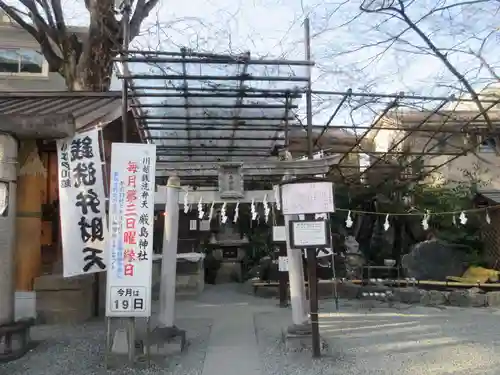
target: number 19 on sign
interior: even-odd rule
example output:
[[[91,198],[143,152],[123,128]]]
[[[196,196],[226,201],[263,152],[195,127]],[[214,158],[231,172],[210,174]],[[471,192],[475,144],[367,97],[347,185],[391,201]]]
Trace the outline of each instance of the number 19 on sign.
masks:
[[[111,287],[111,301],[110,311],[117,313],[125,313],[123,312],[138,313],[145,312],[146,308],[145,302],[147,294],[146,288],[142,287]]]

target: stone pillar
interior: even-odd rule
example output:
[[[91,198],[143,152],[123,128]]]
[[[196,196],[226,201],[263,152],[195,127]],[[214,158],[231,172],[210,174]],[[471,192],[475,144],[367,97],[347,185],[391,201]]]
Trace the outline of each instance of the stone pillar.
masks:
[[[302,256],[302,252],[299,250],[290,249],[289,228],[289,221],[293,219],[293,217],[289,215],[285,215],[285,228],[289,275],[289,282],[293,324],[297,326],[306,324],[308,322],[306,302],[306,296],[304,282],[304,277]]]
[[[41,186],[46,183],[46,177],[47,173],[39,156],[35,140],[22,141],[19,156],[19,175],[17,185],[17,212],[16,225],[19,230],[19,234],[16,238],[16,289],[22,291],[32,291],[35,277],[40,276],[42,259],[41,258],[41,242],[42,220],[41,216],[42,206],[42,191]]]
[[[166,328],[174,327],[175,304],[176,284],[176,274],[177,252],[178,238],[179,216],[179,203],[180,181],[178,177],[169,177],[167,185],[167,189],[165,209],[164,228],[162,254],[160,292],[160,300],[159,327]]]
[[[0,266],[0,325],[11,323],[14,321],[14,312],[15,302],[14,298],[15,292],[14,284],[15,254],[16,195],[17,157],[17,143],[14,138],[3,133],[0,137],[0,178],[2,182],[7,182],[7,186],[1,186],[1,198],[5,197],[5,187],[8,187],[7,194],[7,208],[0,214],[0,255],[1,259]],[[5,201],[0,205],[5,208]]]

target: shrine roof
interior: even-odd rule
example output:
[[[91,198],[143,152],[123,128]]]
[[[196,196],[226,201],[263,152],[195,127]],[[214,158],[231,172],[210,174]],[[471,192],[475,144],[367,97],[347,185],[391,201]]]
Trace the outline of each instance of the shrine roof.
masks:
[[[264,160],[277,155],[279,150],[285,147],[285,133],[292,129],[301,129],[297,119],[297,104],[305,90],[307,79],[306,69],[314,63],[303,61],[252,59],[249,53],[233,56],[198,53],[183,50],[176,52],[128,51],[118,78],[127,80],[133,100],[132,106],[137,108],[136,115],[142,126],[143,138],[157,145],[158,162],[240,162]]]
[[[112,120],[117,117],[116,114],[122,104],[121,92],[108,92],[104,93],[86,92],[62,92],[58,91],[50,92],[45,91],[41,92],[0,92],[0,114],[13,118],[53,117],[59,115],[67,115],[74,119],[77,129],[93,124],[97,121]]]

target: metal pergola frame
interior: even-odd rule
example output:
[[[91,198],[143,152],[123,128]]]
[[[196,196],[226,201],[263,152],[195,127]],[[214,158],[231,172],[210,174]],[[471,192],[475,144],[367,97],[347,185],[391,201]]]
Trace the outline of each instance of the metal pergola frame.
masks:
[[[500,131],[490,126],[500,121],[486,121],[487,112],[500,103],[496,98],[480,100],[487,107],[465,120],[456,112],[444,109],[449,103],[466,102],[477,103],[477,99],[418,95],[355,92],[351,89],[340,91],[312,90],[311,76],[314,63],[310,57],[309,37],[306,31],[306,52],[304,60],[278,60],[253,58],[249,52],[237,55],[202,53],[183,48],[178,51],[145,51],[124,49],[118,59],[126,68],[131,63],[154,67],[156,71],[133,73],[129,67],[118,75],[125,85],[123,106],[134,108],[145,140],[157,144],[158,166],[170,171],[175,167],[187,172],[192,164],[192,173],[181,177],[190,183],[202,185],[216,185],[216,175],[201,173],[197,179],[195,169],[222,162],[276,159],[282,150],[290,150],[294,155],[312,157],[315,151],[322,151],[327,155],[340,155],[336,163],[329,168],[328,174],[338,174],[346,184],[362,184],[368,173],[376,171],[378,167],[394,169],[396,179],[417,160],[423,161],[426,176],[444,165],[425,165],[425,158],[443,155],[449,156],[449,162],[474,150],[477,145],[451,150],[436,150],[437,145],[428,145],[437,138],[445,142],[456,134],[500,136]],[[386,101],[384,108],[378,110],[374,120],[360,126],[334,124],[351,100]],[[383,153],[365,147],[370,132],[396,130],[405,133]],[[437,103],[424,113],[418,110],[423,116],[409,125],[402,112],[402,121],[394,117],[394,113],[405,107],[405,101],[433,101]],[[313,124],[312,96],[335,99],[336,103],[324,124]],[[350,145],[323,147],[322,142],[331,129],[346,131],[354,140]],[[411,136],[421,134],[428,138],[428,144],[420,151],[401,151],[401,147]],[[305,67],[306,75],[251,74],[254,67],[265,67],[275,71]],[[347,163],[350,155],[367,154],[371,161],[367,167],[353,173],[354,165]],[[213,66],[215,71],[226,71],[231,67],[237,67],[237,73],[215,74],[193,74],[189,66]],[[300,130],[303,143],[300,147],[291,146],[290,132]],[[306,98],[305,125],[297,114],[298,100]],[[421,179],[424,175],[407,177],[406,182]],[[255,82],[265,83],[267,87],[250,87]],[[286,88],[272,87],[277,83],[288,84]],[[260,177],[268,181],[270,176],[267,172]],[[257,173],[248,179],[259,179]],[[163,85],[153,84],[163,80]],[[214,98],[221,102],[210,102]],[[255,115],[252,110],[261,111]],[[389,126],[387,120],[394,121]]]
[[[269,68],[311,66],[314,62],[306,61],[272,60],[252,59],[249,52],[236,56],[194,52],[183,48],[178,52],[134,51],[125,50],[119,60],[125,66],[131,63],[157,67],[156,72],[135,74],[126,69],[127,74],[118,74],[118,78],[124,80],[130,89],[126,99],[136,99],[130,104],[124,99],[124,104],[141,110],[137,117],[143,125],[144,139],[157,144],[157,150],[161,160],[163,156],[183,155],[181,161],[190,162],[198,156],[204,156],[210,159],[229,161],[236,158],[259,157],[265,158],[275,154],[279,144],[286,147],[288,128],[297,121],[293,113],[298,107],[293,101],[301,98],[305,89],[292,84],[309,81],[309,77],[292,75],[255,75],[248,72],[254,66]],[[215,70],[221,70],[220,67],[237,67],[238,74],[189,74],[190,68],[192,64],[216,66]],[[247,82],[264,82],[268,85],[285,82],[289,87],[281,89],[248,87]],[[161,80],[166,81],[166,85],[158,86],[150,83]],[[136,84],[139,80],[146,81],[146,84]],[[217,99],[222,102],[215,103],[210,99]],[[152,103],[150,99],[163,101]],[[248,143],[244,148],[241,143]]]
[[[305,59],[301,61],[254,59],[249,52],[235,56],[195,52],[182,47],[179,52],[135,51],[128,50],[128,15],[124,14],[124,47],[119,60],[125,68],[117,77],[123,80],[123,107],[124,119],[130,105],[138,110],[135,114],[142,125],[144,140],[157,143],[157,176],[168,177],[170,171],[191,185],[218,185],[218,163],[241,161],[242,175],[272,184],[284,175],[308,175],[323,174],[327,178],[336,171],[346,184],[362,185],[366,174],[382,165],[396,168],[394,175],[385,178],[406,183],[421,179],[424,174],[401,176],[417,160],[423,160],[424,156],[444,155],[442,151],[431,153],[438,145],[425,149],[439,133],[446,141],[457,132],[447,133],[447,125],[451,120],[462,124],[458,132],[485,131],[483,124],[487,123],[487,135],[495,132],[487,111],[499,104],[500,100],[492,100],[485,110],[478,106],[479,112],[465,121],[442,109],[448,104],[457,101],[478,103],[477,96],[471,99],[449,97],[445,98],[396,94],[355,93],[350,89],[344,92],[326,91],[314,91],[312,87],[312,68],[314,64],[311,57],[309,19],[304,21],[305,41]],[[358,129],[343,125],[334,128],[355,130],[355,141],[346,147],[323,150],[326,158],[314,160],[313,152],[351,98],[385,99],[389,101],[382,109],[378,109],[374,120],[357,136]],[[318,316],[318,298],[315,251],[309,248],[308,253],[310,315],[313,340],[313,357],[320,357],[320,346]],[[408,127],[403,124],[385,125],[402,105],[405,100],[433,100],[439,102],[416,123]],[[364,149],[365,139],[372,131],[393,130],[400,127],[405,134],[381,153]],[[313,96],[332,96],[340,99],[337,105],[332,105],[333,111],[315,139],[313,120]],[[279,155],[281,147],[287,153],[291,148],[289,133],[292,128],[302,130],[305,147],[293,149],[296,154],[306,153],[308,160],[302,161],[270,161],[270,157]],[[423,132],[428,135],[428,143],[414,156],[399,147],[415,132]],[[270,67],[279,72],[280,68],[306,67],[306,75],[287,75],[259,73],[252,74],[251,67]],[[451,158],[437,166],[428,167],[425,173],[429,174],[455,159],[473,150],[476,145],[449,153]],[[215,65],[226,74],[204,73],[195,74],[188,68],[193,65],[204,66]],[[349,164],[350,155],[358,153],[369,155],[371,164],[362,170],[359,157],[356,165]],[[134,73],[127,67],[130,63],[156,66],[156,71]],[[294,101],[299,99],[305,97],[305,127],[298,117]],[[292,85],[281,89],[273,87],[250,87],[257,82],[271,86],[279,83]],[[237,67],[237,73],[227,73],[228,66]],[[437,126],[430,124],[436,116],[440,119]],[[164,101],[158,103],[147,102],[154,98]],[[146,85],[137,84],[136,80],[146,80]],[[151,83],[163,81],[162,87]],[[351,171],[346,177],[343,172],[347,169]],[[360,171],[353,176],[352,169]],[[244,136],[246,132],[251,132],[252,136]],[[481,117],[486,121],[477,123]],[[177,157],[177,163],[171,161]],[[223,100],[218,103],[214,99]]]

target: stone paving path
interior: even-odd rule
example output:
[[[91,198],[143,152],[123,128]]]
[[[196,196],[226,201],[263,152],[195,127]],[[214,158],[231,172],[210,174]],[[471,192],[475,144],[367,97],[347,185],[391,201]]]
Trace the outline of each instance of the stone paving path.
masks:
[[[236,374],[241,375],[261,375],[259,352],[254,322],[255,313],[277,310],[276,301],[263,299],[244,294],[237,291],[238,285],[232,284],[224,284],[215,286],[209,286],[197,301],[178,301],[176,308],[177,317],[208,318],[213,320],[208,347],[204,363],[202,375]]]
[[[291,353],[286,351],[281,341],[281,329],[291,323],[291,310],[278,308],[276,299],[258,298],[241,292],[239,284],[208,286],[206,290],[197,300],[180,300],[176,306],[176,323],[187,331],[190,344],[186,352],[156,359],[150,369],[132,369],[122,365],[108,373],[114,375],[324,375],[496,375],[500,374],[500,309],[485,308],[430,307],[400,304],[391,308],[383,303],[367,306],[364,300],[340,300],[340,311],[336,313],[334,302],[330,300],[320,300],[320,324],[321,334],[328,344],[328,352],[319,360],[312,360],[310,352]],[[17,361],[0,365],[0,374],[19,375],[104,375],[104,358],[105,326],[102,319],[79,325],[36,326],[32,333],[35,339],[43,341],[34,351]]]

